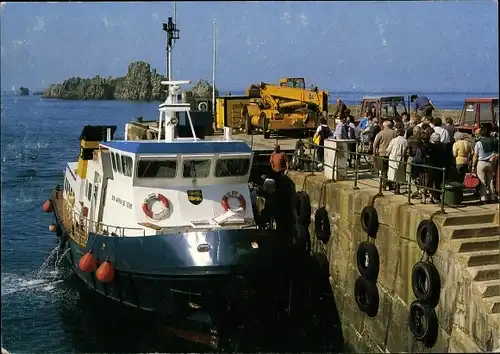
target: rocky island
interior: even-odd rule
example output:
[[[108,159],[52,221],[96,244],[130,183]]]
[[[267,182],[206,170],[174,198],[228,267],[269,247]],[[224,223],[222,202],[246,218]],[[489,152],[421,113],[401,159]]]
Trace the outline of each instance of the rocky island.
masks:
[[[111,77],[105,78],[97,76],[91,79],[87,78],[73,77],[66,80],[60,84],[52,84],[44,91],[42,97],[46,98],[69,99],[76,100],[85,99],[108,100],[140,100],[151,101],[155,100],[160,101],[166,99],[166,93],[161,86],[160,82],[167,79],[155,69],[151,69],[150,64],[143,61],[136,61],[129,65],[126,77]],[[205,80],[199,80],[192,90],[194,96],[210,99],[212,94],[212,86]],[[218,95],[217,88],[216,95]]]
[[[29,94],[30,92],[28,88],[21,86],[19,89],[19,95],[22,96],[29,96]]]

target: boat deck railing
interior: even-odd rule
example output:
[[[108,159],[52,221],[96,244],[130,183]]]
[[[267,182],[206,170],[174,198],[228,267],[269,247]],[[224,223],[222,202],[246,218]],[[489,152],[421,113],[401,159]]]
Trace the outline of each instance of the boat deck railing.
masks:
[[[80,211],[75,210],[75,206],[68,199],[64,199],[62,191],[58,191],[56,190],[54,194],[54,200],[63,221],[61,221],[77,243],[84,246],[86,244],[88,236],[88,232],[92,232],[115,237],[134,236],[146,236],[146,228],[126,227],[108,224],[91,220],[83,215]]]

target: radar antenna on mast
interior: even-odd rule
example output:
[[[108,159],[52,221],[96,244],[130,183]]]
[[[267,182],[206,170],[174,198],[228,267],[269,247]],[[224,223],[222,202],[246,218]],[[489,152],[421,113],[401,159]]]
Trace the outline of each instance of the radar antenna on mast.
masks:
[[[172,17],[168,17],[167,22],[162,24],[163,25],[163,29],[167,34],[166,48],[167,54],[167,80],[170,81],[172,80],[172,49],[174,45],[176,40],[180,38],[179,35],[179,28],[178,30],[175,23],[172,19]],[[176,16],[175,11],[175,1],[174,4],[174,16]]]

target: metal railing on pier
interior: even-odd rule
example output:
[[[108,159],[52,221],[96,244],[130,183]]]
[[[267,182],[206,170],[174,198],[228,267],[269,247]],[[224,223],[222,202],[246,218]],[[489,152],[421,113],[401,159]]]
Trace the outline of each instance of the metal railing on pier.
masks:
[[[320,172],[317,166],[322,165],[323,168],[331,168],[334,176],[335,172],[345,174],[344,180],[352,180],[353,184],[353,189],[359,189],[358,185],[361,180],[368,179],[378,178],[378,194],[382,195],[388,183],[396,184],[400,187],[406,187],[407,201],[407,205],[412,205],[412,188],[415,188],[417,193],[425,200],[428,194],[433,192],[439,195],[439,208],[438,213],[445,213],[446,173],[446,167],[439,167],[423,164],[419,164],[407,161],[405,156],[402,160],[394,160],[387,157],[364,153],[358,151],[359,144],[352,142],[346,142],[342,144],[356,144],[356,148],[353,152],[346,148],[336,148],[318,145],[309,140],[304,140],[304,151],[307,150],[310,152],[302,155],[294,153],[294,158],[300,161],[297,165],[306,167],[297,169],[309,172]],[[399,180],[395,181],[391,180],[386,176],[390,166],[383,170],[374,166],[390,165],[390,162],[395,162],[404,166],[405,177],[405,181]],[[322,162],[316,158],[318,149],[335,151],[335,160],[344,159],[351,159],[353,163],[353,167],[340,168],[336,161],[328,161],[325,154]],[[412,177],[412,171],[415,167],[420,171],[417,178]],[[429,181],[442,181],[440,186],[431,186]],[[433,178],[438,175],[442,178]]]

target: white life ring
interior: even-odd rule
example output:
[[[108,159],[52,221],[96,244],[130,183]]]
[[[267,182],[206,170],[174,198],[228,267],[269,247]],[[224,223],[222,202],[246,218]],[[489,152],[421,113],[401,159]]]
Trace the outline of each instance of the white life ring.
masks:
[[[145,215],[149,218],[153,220],[158,221],[165,219],[169,216],[170,207],[169,202],[167,198],[161,194],[157,193],[150,193],[144,200],[142,204],[142,209]],[[157,202],[159,202],[163,205],[161,211],[154,213],[152,209],[152,205]]]
[[[204,101],[203,101],[199,103],[197,107],[199,109],[197,110],[203,111],[207,111],[208,109],[208,103]]]
[[[225,212],[229,211],[230,210],[234,212],[244,213],[246,209],[246,201],[244,197],[240,193],[236,191],[232,191],[225,194],[221,200],[221,204]],[[237,209],[230,209],[228,201],[232,198],[237,199],[239,203],[239,208]]]

